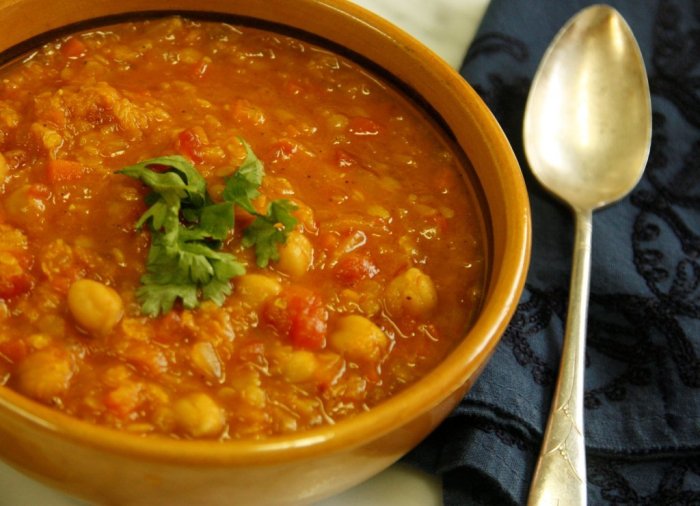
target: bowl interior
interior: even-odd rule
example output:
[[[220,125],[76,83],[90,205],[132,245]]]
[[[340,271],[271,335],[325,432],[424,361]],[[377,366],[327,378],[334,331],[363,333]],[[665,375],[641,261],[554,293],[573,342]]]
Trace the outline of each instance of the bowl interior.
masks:
[[[191,17],[216,17],[222,13],[241,23],[283,29],[340,52],[388,78],[429,113],[468,158],[473,169],[467,176],[481,198],[489,232],[489,273],[481,312],[469,333],[446,359],[421,381],[366,413],[337,424],[291,436],[276,437],[261,441],[238,441],[222,444],[208,441],[184,442],[155,437],[146,440],[75,420],[31,401],[5,388],[0,388],[0,408],[12,413],[43,430],[62,433],[67,438],[118,453],[135,454],[155,460],[209,463],[266,463],[304,458],[341,448],[349,448],[380,437],[438,406],[442,401],[472,382],[495,347],[514,310],[523,286],[529,258],[529,210],[526,192],[518,164],[502,131],[488,109],[472,89],[438,57],[392,25],[352,4],[336,0],[258,1],[202,0],[198,2],[182,0],[125,0],[121,2],[78,0],[69,3],[20,0],[0,8],[0,21],[6,28],[0,35],[0,50],[5,49],[5,59],[19,55],[42,40],[89,25],[106,24],[129,17],[178,13]],[[24,12],[35,12],[37,16],[24,16]]]

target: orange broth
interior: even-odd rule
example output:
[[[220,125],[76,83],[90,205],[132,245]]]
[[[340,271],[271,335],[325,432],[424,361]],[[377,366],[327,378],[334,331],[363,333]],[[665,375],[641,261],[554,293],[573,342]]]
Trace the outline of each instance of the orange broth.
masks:
[[[474,192],[465,181],[463,162],[425,114],[388,84],[342,56],[300,40],[256,28],[174,18],[118,24],[61,38],[0,70],[0,384],[72,416],[137,434],[160,434],[180,438],[234,439],[267,437],[330,424],[369,409],[413,383],[436,365],[466,332],[478,308],[485,279],[484,223]],[[276,198],[294,202],[298,223],[279,250],[280,260],[258,268],[253,251],[241,245],[241,236],[253,218],[237,209],[235,229],[223,242],[222,250],[235,254],[247,272],[231,280],[233,291],[220,306],[209,300],[190,310],[178,303],[171,312],[156,317],[144,316],[136,292],[145,269],[151,237],[149,229],[136,230],[135,223],[147,208],[144,185],[115,171],[149,158],[181,154],[195,165],[215,200],[245,156],[242,137],[266,167],[256,207],[262,210]]]

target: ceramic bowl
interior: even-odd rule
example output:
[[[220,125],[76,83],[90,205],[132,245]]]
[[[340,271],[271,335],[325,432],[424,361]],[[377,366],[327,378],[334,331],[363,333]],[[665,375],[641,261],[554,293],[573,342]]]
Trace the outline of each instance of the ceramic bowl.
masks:
[[[300,504],[322,499],[362,482],[391,465],[428,435],[455,407],[487,362],[516,307],[524,283],[530,252],[529,204],[520,168],[498,123],[471,87],[439,57],[396,27],[353,4],[337,0],[68,0],[62,1],[14,0],[0,4],[0,50],[15,54],[36,44],[36,36],[68,26],[84,27],[114,21],[116,16],[174,11],[183,14],[222,13],[241,17],[242,21],[260,20],[314,35],[314,43],[340,46],[381,70],[429,107],[471,162],[474,182],[483,196],[489,239],[489,271],[483,306],[474,325],[454,349],[431,373],[403,392],[366,413],[337,424],[298,434],[261,441],[215,442],[143,438],[95,426],[67,417],[0,386],[0,456],[17,469],[47,484],[98,504],[149,505]]]

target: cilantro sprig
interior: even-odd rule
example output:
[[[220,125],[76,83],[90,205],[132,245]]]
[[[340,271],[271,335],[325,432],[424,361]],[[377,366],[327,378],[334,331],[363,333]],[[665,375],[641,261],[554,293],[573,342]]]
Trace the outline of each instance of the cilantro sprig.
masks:
[[[283,244],[297,221],[291,214],[296,208],[294,204],[284,199],[272,201],[264,213],[258,212],[253,205],[253,200],[260,195],[259,189],[264,176],[264,167],[247,143],[240,139],[246,151],[246,158],[236,171],[227,179],[221,202],[214,202],[207,190],[206,181],[186,158],[177,155],[153,158],[122,169],[118,173],[137,179],[152,190],[145,199],[149,207],[136,223],[136,229],[149,228],[151,235],[151,244],[147,259],[146,270],[136,294],[144,314],[152,317],[169,312],[178,299],[188,309],[197,307],[202,299],[221,305],[232,290],[231,279],[245,273],[245,266],[232,254],[221,250],[225,240],[234,229],[234,206],[238,206],[255,217],[252,223],[243,233],[243,247],[255,247],[257,266],[266,267],[270,261],[279,259],[278,245]]]
[[[294,204],[286,200],[277,200],[270,203],[266,214],[254,213],[255,219],[244,232],[242,243],[244,247],[255,247],[256,262],[259,267],[266,267],[270,261],[279,261],[278,245],[285,243],[289,230],[293,229],[297,221],[291,213],[297,208]]]
[[[262,164],[254,154],[248,145],[244,144],[247,154],[243,162],[236,172],[228,180],[222,195],[225,201],[234,203],[255,217],[251,225],[245,230],[242,243],[244,247],[255,247],[257,265],[263,268],[267,266],[271,260],[276,261],[280,259],[277,245],[285,242],[289,231],[293,229],[297,221],[291,213],[298,208],[292,202],[282,199],[271,202],[264,214],[257,212],[252,203],[255,198],[259,196],[259,189],[264,172]]]

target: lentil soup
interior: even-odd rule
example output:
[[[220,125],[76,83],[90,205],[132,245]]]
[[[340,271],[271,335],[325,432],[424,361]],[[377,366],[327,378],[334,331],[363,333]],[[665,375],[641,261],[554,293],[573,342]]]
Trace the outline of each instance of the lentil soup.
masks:
[[[390,86],[346,58],[301,40],[256,28],[172,17],[110,26],[61,38],[0,70],[0,384],[82,420],[138,434],[159,434],[179,438],[239,439],[268,437],[330,424],[368,409],[410,385],[434,367],[466,332],[478,309],[485,278],[484,224],[474,193],[465,181],[463,162],[424,114]]]

